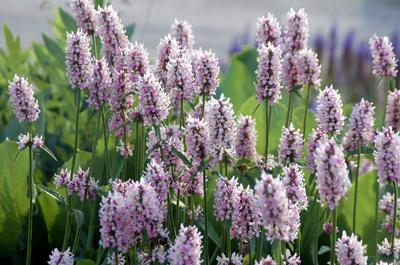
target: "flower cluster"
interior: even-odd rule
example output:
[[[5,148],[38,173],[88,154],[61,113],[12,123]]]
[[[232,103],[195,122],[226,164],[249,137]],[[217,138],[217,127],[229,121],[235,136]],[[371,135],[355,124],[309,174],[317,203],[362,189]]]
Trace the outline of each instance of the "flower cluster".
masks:
[[[186,21],[184,20],[177,20],[176,18],[171,26],[170,32],[171,30],[171,35],[176,39],[178,43],[181,48],[191,49],[193,47],[194,43],[194,37],[191,25]]]
[[[13,107],[14,113],[19,122],[27,121],[32,122],[36,121],[39,117],[40,112],[38,102],[34,97],[34,91],[33,86],[29,84],[27,80],[19,76],[15,75],[13,81],[10,83],[8,92],[10,96],[10,101]]]
[[[51,254],[49,257],[48,265],[73,265],[74,263],[74,257],[73,252],[72,254],[69,248],[68,248],[64,251],[59,251],[56,247],[51,253]]]
[[[285,164],[292,163],[296,163],[300,162],[302,156],[303,140],[303,136],[300,132],[300,130],[295,128],[291,122],[289,128],[283,127],[278,151],[279,155],[279,159],[281,163]]]
[[[232,253],[231,257],[227,257],[223,252],[222,255],[217,257],[216,259],[217,261],[217,265],[242,265],[243,257],[240,255],[236,253]]]
[[[98,110],[106,103],[108,103],[110,94],[110,87],[112,83],[109,70],[108,65],[104,58],[94,62],[93,69],[93,73],[91,81],[88,87],[88,95],[87,102],[89,106]]]
[[[300,211],[301,210],[306,209],[308,204],[305,185],[304,175],[300,166],[296,164],[291,164],[283,168],[283,174],[282,181],[285,187],[287,194],[290,203],[296,204]]]
[[[322,131],[334,135],[336,135],[340,133],[344,125],[344,120],[345,118],[343,114],[342,103],[341,97],[337,90],[334,89],[333,86],[328,86],[320,92],[317,98],[317,105],[316,116],[317,116],[316,120],[318,128]]]
[[[316,128],[314,129],[313,129],[309,136],[309,139],[307,149],[307,169],[313,174],[317,173],[316,172],[316,166],[315,162],[316,158],[315,154],[318,147],[320,143],[326,141],[328,138],[326,133],[322,131],[317,128]]]
[[[202,247],[201,243],[202,237],[195,226],[190,226],[184,227],[182,224],[180,230],[176,238],[174,243],[171,247],[168,252],[168,259],[170,262],[170,264],[181,265],[188,265],[186,264],[195,265],[201,265],[201,257]]]
[[[206,52],[200,51],[194,63],[195,83],[196,84],[194,92],[198,95],[203,95],[210,96],[214,95],[216,90],[219,85],[219,81],[218,77],[220,71],[218,59],[215,54],[210,51],[204,51]]]
[[[202,161],[208,157],[210,153],[210,148],[208,142],[208,124],[203,120],[189,116],[187,120],[186,128],[187,150],[188,155],[192,157],[194,161],[194,163],[199,165]]]
[[[372,54],[373,60],[373,74],[379,77],[396,77],[397,73],[397,60],[395,55],[393,49],[392,43],[390,42],[388,37],[378,37],[375,33],[369,41],[370,49]]]
[[[255,161],[257,158],[257,153],[256,146],[257,136],[255,120],[249,116],[244,116],[240,115],[237,121],[236,127],[235,148],[236,156],[240,158],[249,159]]]
[[[381,244],[378,244],[378,253],[383,256],[388,258],[392,258],[399,259],[400,257],[400,240],[399,238],[395,238],[393,251],[392,248],[392,246],[387,239],[385,237]]]
[[[168,63],[170,60],[178,55],[179,46],[175,38],[174,38],[169,34],[162,39],[161,39],[159,44],[158,47],[158,56],[156,64],[156,68],[155,72],[158,79],[163,85],[165,85],[167,80],[167,71],[168,73],[167,67]]]
[[[150,184],[154,189],[156,191],[157,197],[162,207],[165,208],[166,206],[168,192],[170,179],[169,174],[165,171],[163,163],[158,163],[156,160],[152,159],[148,164],[146,170],[143,175],[144,181]]]
[[[201,171],[200,170],[198,165],[194,164],[192,167],[188,168],[184,167],[184,173],[180,180],[180,187],[182,195],[185,196],[197,195],[201,197],[203,197],[204,193],[203,186],[203,172]]]
[[[286,90],[290,92],[297,86],[301,86],[304,85],[305,75],[303,70],[302,67],[303,62],[302,57],[299,53],[286,53],[284,57],[283,58],[283,77]]]
[[[321,82],[320,78],[321,72],[321,67],[318,59],[317,54],[310,49],[306,49],[308,50],[303,50],[299,53],[300,59],[300,70],[301,68],[300,77],[300,83],[304,85],[308,84],[309,85],[314,88],[319,89],[320,84]]]
[[[394,131],[399,132],[400,130],[400,90],[396,90],[394,91],[389,93],[387,98],[386,115],[386,122],[387,126],[391,126]]]
[[[95,21],[94,14],[95,12],[93,4],[91,0],[73,0],[70,2],[71,6],[72,12],[76,19],[78,26],[85,34],[90,35],[94,35],[95,31]]]
[[[306,48],[309,35],[308,22],[308,17],[304,9],[299,9],[297,12],[292,9],[287,13],[287,24],[284,33],[284,42],[285,52],[290,53],[296,52],[302,50]]]
[[[367,265],[367,256],[365,255],[366,247],[362,245],[362,241],[359,241],[355,235],[348,236],[344,230],[342,236],[336,243],[336,252],[338,261],[342,265]]]
[[[20,134],[18,137],[18,142],[17,140],[18,148],[21,151],[30,146],[33,148],[31,149],[36,149],[43,148],[44,146],[44,142],[42,136],[35,135],[32,139],[29,133],[26,134]]]
[[[232,215],[233,217],[235,207],[237,207],[239,193],[241,193],[242,187],[239,186],[237,178],[233,177],[234,178],[229,179],[223,176],[219,176],[216,182],[216,190],[214,194],[214,214],[217,220],[219,221],[232,220]]]
[[[80,166],[76,173],[72,176],[72,178],[68,180],[66,184],[67,188],[68,194],[71,195],[74,193],[77,193],[81,200],[82,201],[83,201],[85,197],[90,199],[94,201],[96,200],[96,195],[98,191],[99,187],[98,186],[98,181],[96,180],[92,177],[89,178],[89,174],[90,170],[89,169],[85,170],[81,170]],[[57,181],[58,183],[58,178]]]
[[[256,26],[256,40],[258,44],[258,48],[259,47],[263,45],[267,46],[269,42],[275,46],[275,47],[279,46],[281,41],[281,29],[278,21],[272,14],[268,13],[267,17],[261,16],[263,17],[259,17]]]

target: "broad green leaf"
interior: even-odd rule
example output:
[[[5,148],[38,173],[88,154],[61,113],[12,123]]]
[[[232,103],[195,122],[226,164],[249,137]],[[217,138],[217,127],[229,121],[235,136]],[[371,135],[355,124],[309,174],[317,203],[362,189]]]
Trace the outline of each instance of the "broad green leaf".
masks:
[[[46,186],[45,186],[38,184],[35,186],[41,191],[45,193],[56,201],[59,206],[63,208],[67,208],[67,205],[64,199],[64,196],[63,196],[56,191]]]
[[[84,213],[81,210],[77,209],[72,209],[72,211],[75,221],[77,228],[78,229],[80,229],[81,228],[83,223],[84,223],[85,217]]]
[[[55,58],[60,67],[64,67],[65,63],[65,53],[63,48],[53,39],[52,39],[45,34],[42,34],[42,37],[45,45],[49,53],[50,54],[51,54],[53,58]]]
[[[211,238],[214,243],[219,247],[221,247],[221,241],[219,236],[218,235],[218,234],[210,221],[208,221],[208,237]],[[199,222],[203,230],[205,229],[205,225],[204,218],[202,217]]]
[[[125,27],[125,31],[128,38],[128,39],[132,39],[131,38],[135,30],[135,23],[132,23],[130,24]]]

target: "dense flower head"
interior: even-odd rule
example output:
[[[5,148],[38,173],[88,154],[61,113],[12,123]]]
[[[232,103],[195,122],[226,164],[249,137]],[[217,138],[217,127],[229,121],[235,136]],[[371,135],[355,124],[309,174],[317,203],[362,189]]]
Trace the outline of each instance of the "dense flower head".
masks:
[[[280,41],[281,35],[281,28],[278,21],[272,14],[268,13],[267,17],[261,16],[263,17],[259,17],[256,26],[256,40],[258,44],[258,48],[259,47],[263,45],[267,46],[270,43],[276,47],[280,45],[281,39]]]
[[[71,6],[72,12],[76,19],[78,26],[82,31],[88,35],[94,35],[95,31],[95,21],[94,12],[95,14],[94,6],[92,0],[71,0],[70,4]]]
[[[160,134],[161,140],[157,135],[154,129],[149,132],[147,144],[147,148],[151,158],[153,158],[159,163],[163,162],[166,168],[170,168],[172,166],[178,169],[182,164],[181,159],[175,154],[173,150],[175,149],[183,153],[183,145],[182,138],[183,134],[177,125],[173,124],[168,125],[160,127]],[[160,149],[163,151],[161,156]]]
[[[177,41],[180,47],[180,48],[191,49],[193,49],[192,48],[194,44],[194,37],[192,29],[192,27],[187,21],[183,20],[179,20],[175,19],[170,29],[171,34]]]
[[[59,173],[54,175],[54,182],[57,189],[58,189],[67,185],[69,181],[71,173],[69,169],[63,168],[65,169],[61,169]]]
[[[169,34],[162,39],[161,39],[157,49],[158,49],[158,56],[156,64],[156,68],[155,72],[158,79],[163,85],[165,85],[167,80],[167,71],[168,73],[167,66],[169,61],[173,58],[178,55],[179,51],[179,46],[175,38],[174,38]]]
[[[151,250],[151,253],[149,253],[142,251],[139,253],[138,258],[139,264],[144,265],[161,264],[165,264],[167,257],[166,258],[167,253],[162,245],[158,245]]]
[[[217,259],[217,265],[242,265],[243,258],[242,255],[238,254],[234,252],[235,253],[232,253],[231,257],[225,256],[224,252],[223,254],[222,252],[221,256],[217,256],[216,261]]]
[[[379,202],[379,209],[385,213],[387,215],[393,216],[394,206],[394,199],[392,194],[388,192],[382,196],[382,197]],[[397,209],[400,209],[400,198],[398,198],[397,201]],[[397,213],[399,216],[400,214],[399,212],[398,212]]]
[[[202,120],[189,116],[187,119],[185,131],[187,142],[187,152],[190,157],[192,157],[195,163],[199,164],[210,155],[210,148],[208,142],[209,137],[208,133],[208,129],[209,125],[202,118]]]
[[[255,188],[258,206],[261,212],[263,226],[266,230],[266,235],[268,240],[275,240],[273,239],[288,241],[294,240],[297,236],[297,230],[299,226],[299,219],[300,217],[299,212],[296,206],[290,204],[287,195],[283,182],[278,178],[273,178],[273,176],[262,171],[261,180],[257,181]]]
[[[25,120],[32,122],[36,121],[39,117],[40,110],[39,107],[38,102],[34,97],[34,91],[33,86],[28,83],[27,79],[15,75],[13,81],[9,83],[9,88],[8,93],[10,96],[10,101],[12,105],[14,113],[19,122],[23,122]]]
[[[143,175],[144,181],[148,183],[155,189],[157,196],[158,199],[162,207],[166,207],[167,198],[169,187],[169,183],[170,179],[169,174],[165,171],[163,163],[159,163],[154,159],[152,159],[147,165],[146,169]]]
[[[218,149],[223,148],[228,149],[233,147],[235,132],[235,124],[233,106],[229,98],[227,98],[222,94],[219,99],[212,98],[206,103],[205,112],[205,118],[207,122],[208,126],[209,139],[209,143],[213,148],[213,152],[218,152]]]
[[[285,51],[290,53],[302,50],[306,48],[309,35],[308,20],[308,15],[306,14],[304,9],[300,9],[296,12],[295,10],[291,9],[287,14],[287,24],[284,33],[284,43]]]
[[[362,241],[357,239],[357,237],[353,234],[348,236],[344,230],[342,236],[336,243],[336,254],[340,265],[367,265],[366,247],[362,245]]]
[[[124,71],[128,76],[132,83],[136,85],[139,80],[143,77],[151,74],[151,70],[148,53],[142,43],[136,42],[132,44],[132,43],[127,44],[123,50],[116,56],[115,61],[115,67],[116,71]]]
[[[89,39],[88,36],[79,29],[74,33],[67,33],[66,46],[66,59],[67,73],[70,83],[70,84],[73,89],[78,88],[82,90],[90,87],[90,84],[93,73],[93,66],[91,58]]]
[[[160,83],[155,78],[152,74],[143,76],[139,83],[139,110],[143,118],[144,124],[148,126],[159,126],[163,120],[164,120],[168,117],[168,113],[170,101],[167,95],[164,91]]]
[[[320,92],[317,98],[316,120],[318,128],[322,131],[328,133],[335,135],[339,134],[344,126],[344,122],[345,118],[343,114],[343,108],[342,100],[338,91],[334,89],[332,85],[327,87]]]
[[[282,68],[281,51],[280,46],[275,46],[269,42],[269,43],[260,45],[257,50],[258,52],[258,68],[256,72],[256,92],[257,98],[260,103],[264,101],[264,100],[268,100],[270,105],[276,104],[281,97],[280,84]]]
[[[383,186],[390,182],[395,181],[398,185],[400,182],[400,138],[399,134],[394,132],[391,127],[384,127],[380,133],[379,131],[375,137],[375,152],[374,150],[375,161],[379,183]]]
[[[114,133],[118,138],[122,138],[124,136],[129,136],[131,132],[131,128],[127,124],[132,121],[133,115],[133,106],[134,98],[132,94],[134,91],[134,85],[123,70],[118,72],[114,72],[113,81],[113,87],[111,95],[110,102],[112,113],[110,121],[109,126],[110,131]]]
[[[249,159],[255,161],[257,157],[257,153],[256,146],[257,138],[256,123],[254,119],[250,116],[244,116],[240,115],[238,119],[236,124],[235,151],[237,157],[242,158]]]
[[[305,77],[303,66],[302,57],[300,53],[298,52],[294,52],[296,53],[286,53],[284,57],[283,58],[283,62],[282,66],[283,70],[283,76],[285,87],[288,92],[291,92],[296,86],[300,86],[304,85]]]
[[[346,133],[343,140],[343,146],[346,151],[352,151],[357,149],[358,145],[363,146],[367,146],[373,142],[374,132],[374,107],[372,103],[361,98],[361,101],[353,107],[351,114],[350,119]]]
[[[102,59],[96,60],[93,65],[93,73],[91,81],[88,87],[88,95],[87,102],[89,106],[98,110],[106,103],[109,101],[110,93],[110,89],[112,82],[109,69],[106,61],[103,57]]]
[[[378,37],[375,33],[369,41],[370,48],[373,60],[373,74],[378,77],[396,77],[397,73],[397,60],[395,54],[393,50],[393,46],[388,37]]]
[[[124,157],[128,157],[133,155],[133,149],[134,147],[129,142],[125,142],[121,140],[119,140],[119,144],[116,146],[116,150],[120,155]]]
[[[315,165],[316,155],[315,157],[316,150],[320,143],[326,141],[328,138],[326,133],[322,131],[318,128],[314,128],[310,134],[308,143],[307,148],[307,168],[310,172],[311,174],[315,174],[316,172],[316,163]]]
[[[300,162],[302,156],[303,140],[303,136],[300,131],[300,130],[295,128],[291,122],[289,128],[283,127],[282,130],[278,152],[279,154],[279,159],[281,163],[285,164],[292,163],[296,163]]]
[[[171,264],[178,265],[200,265],[201,261],[202,243],[201,244],[202,236],[198,230],[196,226],[189,226],[185,227],[181,223],[181,227],[173,245],[171,247],[168,252],[168,259]]]
[[[388,258],[392,258],[399,259],[400,257],[400,240],[399,238],[395,238],[393,252],[392,250],[392,246],[387,239],[385,237],[381,244],[378,244],[378,253],[383,256]]]
[[[203,172],[201,171],[200,170],[199,166],[194,163],[191,167],[187,168],[185,165],[183,168],[183,174],[181,177],[179,181],[179,187],[183,196],[187,196],[196,195],[202,197],[204,196],[203,183]]]
[[[33,148],[31,149],[36,149],[43,148],[44,146],[44,142],[42,136],[35,135],[32,139],[29,133],[25,133],[27,134],[20,134],[18,137],[18,142],[17,140],[18,148],[21,151],[30,146]]]
[[[232,238],[236,238],[245,242],[250,241],[253,236],[259,236],[260,215],[256,199],[253,191],[249,188],[240,188],[237,196],[236,203],[233,208],[232,220],[232,224],[230,230],[230,234]]]
[[[317,185],[318,187],[320,198],[322,204],[327,204],[330,209],[334,209],[338,206],[340,199],[347,195],[347,193],[351,186],[351,183],[348,176],[348,171],[344,156],[342,145],[337,145],[332,138],[323,142],[317,147],[315,156]]]
[[[103,53],[106,57],[108,63],[112,65],[116,56],[120,54],[129,42],[122,24],[121,20],[118,16],[117,12],[110,6],[103,7],[105,8],[100,7],[96,13],[95,18],[97,28],[96,29],[97,34],[100,36],[102,43]]]
[[[74,256],[68,247],[65,251],[60,251],[56,248],[54,249],[53,249],[49,257],[48,265],[73,265],[74,263]]]
[[[299,55],[300,57],[300,70],[301,68],[300,78],[301,82],[300,83],[304,85],[308,84],[312,87],[319,89],[320,84],[321,82],[320,78],[321,72],[321,66],[319,62],[317,54],[310,49],[306,49],[308,50],[302,50]]]
[[[96,195],[99,189],[98,182],[97,180],[96,180],[92,177],[89,178],[90,169],[88,168],[87,170],[83,170],[79,167],[77,171],[68,182],[67,185],[67,190],[69,195],[72,195],[73,193],[77,193],[81,201],[83,201],[85,197],[90,199],[94,201],[96,200]]]
[[[237,207],[238,199],[239,194],[242,188],[238,182],[237,178],[233,177],[229,179],[223,176],[219,176],[216,181],[216,190],[214,193],[214,214],[219,222],[220,221],[231,220],[234,212],[235,207]]]
[[[291,254],[289,249],[286,249],[286,253],[282,254],[282,264],[285,265],[299,265],[301,264],[301,260],[299,256],[295,253]]]
[[[219,78],[218,78],[220,70],[218,58],[210,51],[199,51],[194,62],[195,84],[195,93],[198,95],[203,95],[210,96],[214,95],[216,90],[219,85]]]
[[[289,202],[298,206],[299,210],[307,209],[308,202],[307,198],[305,185],[304,174],[301,167],[297,164],[290,164],[283,168],[283,174],[282,181],[285,187],[289,201]]]
[[[118,253],[117,257],[117,261],[115,261],[115,253],[114,253],[110,251],[106,260],[106,264],[109,265],[125,265],[126,263],[125,255],[122,253]]]
[[[389,93],[387,98],[386,115],[386,122],[387,126],[391,126],[394,131],[399,132],[400,130],[400,90],[396,90],[394,91]]]
[[[268,255],[266,258],[262,258],[261,260],[257,262],[256,260],[255,265],[276,265],[276,263],[271,256]]]

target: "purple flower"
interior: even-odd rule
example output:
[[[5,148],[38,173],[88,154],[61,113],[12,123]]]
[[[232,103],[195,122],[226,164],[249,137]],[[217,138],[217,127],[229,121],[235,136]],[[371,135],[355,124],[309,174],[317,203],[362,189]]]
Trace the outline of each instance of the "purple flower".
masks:
[[[117,260],[117,264],[115,260],[115,256],[114,252],[110,251],[109,250],[108,258],[106,260],[106,264],[109,265],[124,265],[126,264],[125,255],[122,253],[118,253]]]
[[[116,150],[121,156],[128,157],[133,155],[133,147],[130,143],[120,140],[118,145],[116,146]]]
[[[315,154],[318,147],[320,143],[326,141],[328,138],[326,133],[322,131],[318,128],[314,128],[310,134],[307,149],[307,169],[309,170],[311,174],[315,174],[316,172],[316,166],[315,162],[316,158]]]
[[[90,47],[89,40],[88,36],[79,29],[76,33],[67,33],[66,46],[66,60],[67,72],[70,83],[73,89],[78,88],[82,90],[90,87],[91,78],[93,74],[93,65],[91,59]]]
[[[340,133],[344,125],[345,118],[343,114],[342,103],[341,97],[337,90],[334,89],[333,86],[327,87],[320,92],[317,98],[316,122],[319,129],[324,132],[334,135],[336,135]]]
[[[18,137],[18,149],[21,151],[30,146],[33,148],[31,149],[36,149],[43,148],[44,146],[44,142],[42,136],[35,135],[32,139],[29,133],[26,134],[20,134]]]
[[[164,264],[167,258],[166,256],[167,254],[165,250],[164,251],[164,246],[159,246],[161,245],[154,247],[151,251],[151,253],[147,253],[143,251],[140,252],[138,256],[138,260],[141,265],[163,264]],[[114,264],[109,264],[112,265]]]
[[[162,163],[158,163],[155,159],[152,159],[147,165],[146,170],[143,175],[144,181],[150,184],[155,190],[157,194],[157,197],[161,205],[166,212],[166,206],[167,198],[169,187],[169,183],[170,179],[169,174],[167,174]]]
[[[309,35],[308,21],[308,17],[304,9],[299,9],[297,12],[292,9],[287,13],[287,24],[284,33],[284,47],[285,47],[284,51],[290,53],[306,49]]]
[[[85,197],[90,199],[93,201],[97,200],[96,199],[96,195],[99,189],[98,182],[97,180],[96,180],[92,177],[89,178],[89,174],[90,170],[91,169],[83,170],[79,167],[77,171],[67,183],[67,190],[69,195],[72,195],[73,193],[77,193],[81,201],[83,201]]]
[[[152,74],[146,75],[140,80],[139,85],[139,109],[140,113],[143,117],[144,124],[147,126],[159,126],[161,122],[167,118],[168,114],[169,106],[170,102],[160,83],[156,80]]]
[[[283,76],[285,87],[288,92],[291,92],[296,86],[300,86],[304,85],[305,77],[303,65],[302,58],[301,54],[298,52],[294,52],[296,53],[288,53],[284,56],[283,61]]]
[[[316,150],[315,157],[317,185],[318,187],[320,198],[322,204],[327,204],[331,210],[335,209],[338,206],[340,199],[347,195],[348,191],[351,186],[351,183],[348,176],[348,171],[343,152],[343,147],[335,143],[334,140],[330,139],[320,143]]]
[[[278,154],[279,152],[279,159],[281,163],[285,164],[292,163],[296,163],[300,162],[302,156],[303,140],[303,136],[300,131],[300,130],[295,128],[291,122],[289,128],[283,127],[282,130],[279,147]]]
[[[367,146],[373,142],[374,132],[374,107],[372,103],[363,99],[359,103],[354,106],[351,114],[350,119],[346,133],[343,140],[343,146],[346,151],[352,151],[357,149],[358,145],[363,146]]]
[[[39,117],[40,110],[39,107],[38,102],[34,97],[34,91],[33,86],[29,84],[27,80],[19,76],[15,75],[13,81],[9,83],[9,88],[8,93],[10,96],[10,101],[13,107],[13,111],[17,119],[21,122],[25,120],[32,122],[36,121]]]
[[[109,71],[107,63],[104,58],[94,61],[93,75],[89,86],[88,87],[88,95],[87,102],[89,106],[98,110],[106,103],[109,101],[110,93],[110,89],[112,81],[110,75],[110,71]]]
[[[336,249],[335,249],[339,263],[341,265],[367,265],[367,256],[365,255],[366,249],[361,240],[359,241],[355,235],[348,236],[344,230],[342,236],[336,243]]]
[[[61,171],[57,174],[55,174],[54,181],[56,188],[58,189],[67,185],[69,181],[70,175],[71,174],[70,170],[66,169],[61,169]]]
[[[95,16],[96,26],[97,26],[96,31],[100,37],[102,42],[103,53],[110,64],[113,66],[114,58],[121,53],[128,43],[128,39],[120,19],[116,11],[110,6],[107,6],[103,8],[100,7]]]
[[[323,231],[328,234],[331,234],[333,231],[333,224],[331,223],[327,223],[323,224]]]
[[[238,196],[242,188],[235,177],[232,177],[232,179],[227,179],[229,178],[220,175],[216,181],[216,190],[214,193],[214,214],[219,222],[220,221],[232,220],[233,215],[235,207],[237,207],[238,200]]]
[[[74,15],[76,19],[78,26],[85,34],[90,35],[94,35],[95,31],[95,21],[94,14],[95,12],[93,4],[91,0],[71,0],[70,4],[71,6],[72,12]]]
[[[255,265],[276,265],[276,263],[271,256],[268,255],[266,258],[262,258],[261,260],[257,262],[256,260]]]
[[[183,196],[187,196],[196,195],[202,197],[204,196],[203,183],[203,173],[204,172],[200,171],[199,166],[194,163],[190,168],[185,167],[187,166],[182,167],[182,169],[184,173],[182,177],[180,178],[179,182],[179,188],[181,189],[181,193]]]
[[[200,164],[202,160],[206,159],[210,153],[210,148],[208,142],[208,129],[209,125],[203,120],[196,119],[189,116],[187,120],[185,132],[187,141],[187,152],[189,156],[193,158],[196,164]]]
[[[194,44],[194,37],[191,25],[186,21],[184,20],[179,20],[175,19],[170,29],[171,35],[176,39],[178,43],[181,48],[189,49],[193,49],[192,48]]]
[[[370,48],[373,59],[373,74],[378,77],[396,77],[397,73],[397,60],[395,55],[393,51],[393,47],[391,42],[390,42],[388,37],[378,37],[375,33],[369,41]]]
[[[281,34],[281,28],[278,21],[272,14],[268,13],[267,17],[261,16],[263,17],[259,17],[256,26],[256,40],[258,44],[258,48],[259,47],[263,45],[267,46],[270,42],[271,43],[276,47],[280,45],[281,39],[280,40]]]
[[[300,79],[303,81],[299,82],[304,85],[308,84],[316,89],[319,89],[321,81],[320,79],[321,71],[321,67],[316,53],[315,53],[310,49],[306,50],[302,50],[299,55],[300,57],[300,63],[301,75]]]
[[[381,244],[378,244],[378,253],[382,256],[386,257],[387,258],[392,258],[399,259],[400,257],[400,239],[395,237],[394,248],[392,252],[392,247],[387,238],[384,238],[384,239]],[[393,262],[392,264],[389,265],[393,265]]]
[[[200,51],[194,63],[195,83],[196,84],[195,89],[195,93],[198,95],[203,95],[210,96],[214,95],[216,90],[219,85],[219,78],[218,80],[220,69],[218,59],[215,54],[210,51]]]
[[[296,164],[291,164],[283,168],[283,173],[282,181],[285,187],[289,201],[289,203],[296,204],[300,211],[307,208],[308,202],[306,193],[304,175],[300,166]]]
[[[185,227],[181,223],[181,227],[178,235],[175,240],[174,244],[171,247],[168,252],[168,257],[170,264],[179,265],[201,265],[201,259],[202,245],[201,243],[202,237],[195,226],[189,226]]]
[[[400,130],[400,90],[396,90],[394,91],[389,93],[387,98],[386,117],[386,122],[387,126],[390,126],[395,132],[399,132]]]
[[[279,46],[275,46],[270,43],[265,44],[267,45],[262,44],[257,48],[258,54],[258,69],[256,72],[257,77],[256,82],[256,90],[257,98],[260,103],[267,99],[270,105],[277,103],[281,96],[280,87],[280,83],[282,67],[281,50]]]
[[[232,253],[231,257],[227,257],[223,252],[221,255],[222,256],[217,256],[216,261],[217,259],[217,265],[242,265],[243,258],[242,255],[240,255],[236,253]]]
[[[56,247],[51,253],[51,254],[49,257],[48,265],[73,265],[74,263],[74,257],[73,252],[72,254],[69,248],[68,248],[64,251],[59,251]]]
[[[230,230],[230,234],[232,238],[236,238],[245,242],[249,241],[255,236],[259,237],[259,226],[261,221],[256,199],[253,192],[250,188],[241,188],[237,196],[236,202],[233,208],[232,220],[232,224]]]
[[[244,116],[240,115],[238,119],[236,127],[235,148],[236,156],[240,158],[249,159],[255,161],[257,158],[257,153],[256,146],[257,138],[256,123],[254,119],[250,116]]]
[[[384,127],[381,132],[378,132],[375,138],[375,150],[374,152],[376,168],[377,168],[378,181],[381,186],[385,185],[389,182],[393,181],[397,183],[397,186],[400,182],[400,138],[399,134],[394,132],[391,127]]]
[[[179,52],[179,47],[177,42],[175,38],[174,38],[169,34],[162,39],[161,39],[159,44],[158,47],[158,58],[156,64],[156,75],[159,81],[161,82],[163,86],[166,84],[167,80],[167,71],[168,73],[167,66],[169,61],[173,58],[177,56]]]
[[[394,210],[394,199],[392,194],[388,192],[387,193],[383,195],[379,202],[379,209],[385,213],[387,215],[393,216]],[[397,206],[399,210],[400,208],[400,198],[398,198],[397,201]],[[398,212],[397,214],[399,215],[400,213]]]

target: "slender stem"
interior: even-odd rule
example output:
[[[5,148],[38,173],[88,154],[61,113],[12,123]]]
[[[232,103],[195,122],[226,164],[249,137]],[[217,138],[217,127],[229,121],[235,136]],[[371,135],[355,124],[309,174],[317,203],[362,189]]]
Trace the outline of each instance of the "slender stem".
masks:
[[[96,205],[94,202],[93,207],[90,207],[90,215],[89,219],[90,221],[89,225],[87,238],[86,241],[86,249],[90,249],[92,245],[94,233],[95,227],[95,219],[96,221],[95,215],[96,209]]]
[[[259,238],[258,239],[258,247],[256,255],[256,258],[257,260],[261,258],[261,254],[263,246],[263,242],[264,236],[263,238],[264,233],[264,229],[262,227]]]
[[[278,253],[277,257],[274,258],[277,260],[277,264],[280,265],[282,265],[282,243],[279,239],[277,245],[278,248],[277,253]]]
[[[266,133],[265,154],[265,160],[266,164],[268,160],[268,155],[269,139],[269,120],[270,114],[269,116],[270,109],[268,101],[268,98],[266,101]]]
[[[70,177],[70,179],[72,179],[75,167],[77,151],[78,147],[78,138],[79,124],[80,104],[81,98],[81,94],[79,89],[76,89],[76,105],[75,128],[74,145],[72,161]],[[69,237],[71,228],[71,221],[72,217],[71,208],[71,202],[70,198],[67,198],[67,216],[63,242],[63,251],[65,251],[66,250]]]
[[[106,172],[108,179],[111,179],[111,170],[108,146],[108,138],[107,129],[107,125],[105,117],[105,112],[103,108],[103,106],[101,110],[100,109],[102,122],[103,128],[104,148],[105,159],[106,165]]]
[[[118,250],[116,248],[114,255],[115,255],[114,258],[114,264],[117,265],[119,264],[118,254]]]
[[[315,244],[315,248],[314,252],[315,264],[318,265],[318,255],[319,239],[320,224],[319,219],[320,221],[319,215],[319,211],[320,207],[321,206],[317,205],[317,210],[316,208],[317,214],[317,220],[316,218],[317,226],[316,233]],[[317,203],[316,201],[315,203]]]
[[[203,93],[202,100],[202,118],[204,118],[205,112],[206,97],[205,93],[204,95]]]
[[[139,148],[139,121],[136,121],[136,143],[135,147],[136,149],[135,170],[136,172],[134,180],[139,180],[140,176],[139,177],[140,172],[139,167],[139,155],[140,157]]]
[[[249,262],[250,265],[252,264],[252,260],[251,249],[251,239],[248,243],[248,248]]]
[[[184,117],[183,119],[184,114],[183,105],[183,99],[181,99],[180,102],[180,113],[179,126],[180,130],[183,126],[183,121]]]
[[[226,239],[225,240],[227,231],[226,228],[226,222],[228,221],[224,221],[223,224],[223,230],[221,234],[221,253],[225,253],[226,249],[225,247]]]
[[[207,192],[206,185],[207,187],[206,178],[206,170],[203,170],[203,183],[204,201],[204,210],[205,236],[205,261],[206,265],[210,264],[209,263],[208,248],[208,217],[207,198]],[[204,105],[204,100],[203,102]],[[204,99],[204,97],[202,98]]]
[[[177,225],[177,230],[179,230],[180,221],[179,216],[179,212],[180,196],[180,190],[182,189],[178,188],[177,197],[176,212],[176,220],[175,224]]]
[[[305,104],[305,109],[303,123],[303,139],[305,139],[307,127],[307,121],[308,111],[310,102],[310,95],[311,87],[309,83],[306,87],[307,89],[307,94]]]
[[[384,108],[382,122],[381,126],[382,128],[385,124],[386,115],[387,103],[387,99],[390,89],[390,80],[388,77],[386,80],[387,85],[386,83],[385,93],[384,102],[383,110]]]
[[[29,145],[29,171],[28,182],[29,188],[28,186],[29,200],[29,206],[28,225],[27,246],[27,248],[26,265],[30,265],[31,263],[32,240],[33,220],[33,184],[34,186],[33,179],[33,160],[32,147],[33,146]],[[31,140],[32,134],[29,129],[29,137]]]
[[[377,254],[378,237],[379,221],[379,205],[380,189],[378,181],[376,181],[376,192],[375,211],[375,221],[374,240],[374,256],[378,255]],[[373,263],[375,264],[378,262],[376,261]]]
[[[293,99],[293,94],[290,90],[289,95],[289,100],[287,114],[286,119],[285,126],[288,127],[290,122],[289,119],[290,119],[291,107]]]
[[[228,221],[227,226],[227,231],[226,229],[227,236],[226,234],[227,240],[227,253],[228,257],[231,257],[231,244],[230,229],[230,225]]]
[[[167,217],[169,220],[171,229],[173,232],[173,234],[175,237],[176,233],[174,222],[173,211],[172,204],[171,202],[169,192],[167,196],[168,210],[168,217]]]
[[[357,144],[357,163],[355,175],[355,192],[354,196],[353,215],[353,224],[352,229],[353,227],[353,233],[356,234],[356,215],[357,205],[358,189],[358,185],[360,162],[361,150],[361,146],[359,141]]]
[[[298,233],[297,246],[296,251],[299,257],[301,253],[301,239],[302,241],[301,237],[302,239],[301,230],[300,228],[298,231]]]
[[[334,265],[335,263],[335,251],[336,235],[337,233],[336,229],[337,223],[337,214],[336,207],[332,212],[333,226],[331,242],[331,252],[330,265]]]
[[[394,197],[394,201],[393,206],[394,204],[393,221],[393,227],[391,243],[391,252],[393,256],[393,264],[395,264],[396,259],[394,253],[395,241],[397,222],[397,202],[398,196],[397,185],[395,181],[393,181]]]

